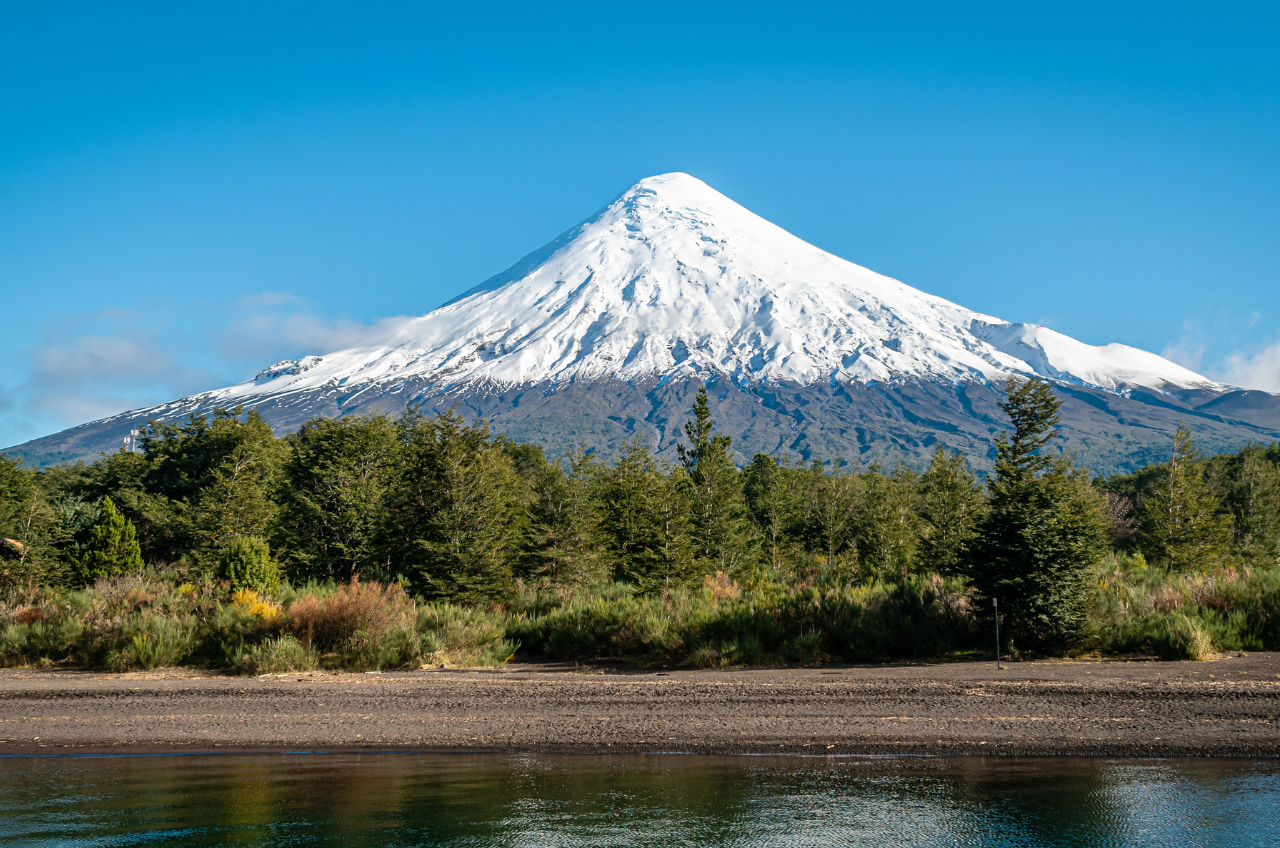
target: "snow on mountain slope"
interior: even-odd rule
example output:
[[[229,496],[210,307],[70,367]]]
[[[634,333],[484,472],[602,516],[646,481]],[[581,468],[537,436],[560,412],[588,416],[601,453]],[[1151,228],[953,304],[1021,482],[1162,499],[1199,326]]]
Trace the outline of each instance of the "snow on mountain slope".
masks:
[[[690,175],[673,173],[643,179],[595,215],[507,270],[408,325],[386,343],[278,363],[251,380],[201,397],[238,403],[329,386],[374,388],[412,376],[427,378],[443,387],[562,384],[608,377],[627,381],[717,372],[741,384],[911,381],[986,381],[1016,372],[1107,390],[1225,387],[1155,355],[1122,345],[1089,346],[1041,326],[1006,323],[919,291],[818,249],[754,214]]]

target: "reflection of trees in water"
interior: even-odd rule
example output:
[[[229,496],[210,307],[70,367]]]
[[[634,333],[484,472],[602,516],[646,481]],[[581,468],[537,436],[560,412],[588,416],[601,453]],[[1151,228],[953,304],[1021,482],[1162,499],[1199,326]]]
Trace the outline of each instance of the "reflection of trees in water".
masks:
[[[1062,759],[794,758],[327,755],[319,756],[183,757],[20,763],[0,778],[0,823],[14,810],[49,818],[48,834],[77,832],[102,838],[148,831],[163,845],[165,830],[174,844],[510,845],[525,848],[554,844],[701,845],[795,844],[1106,845],[1158,841],[1212,841],[1212,831],[1245,843],[1249,826],[1256,836],[1280,794],[1280,765],[1257,763],[1133,762]]]
[[[953,802],[971,812],[973,819],[982,822],[989,838],[985,844],[1040,846],[1112,845],[1119,834],[1113,829],[1116,817],[1099,791],[1110,765],[1107,761],[1067,758],[1030,758],[977,757],[946,760],[946,772]]]
[[[427,771],[417,767],[410,779],[411,810],[405,809],[407,822],[422,835],[441,840],[480,838],[487,844],[534,846],[548,844],[651,844],[665,841],[671,844],[718,844],[752,788],[739,769],[701,767],[697,758],[669,757],[517,757],[498,761],[504,767],[496,768],[495,757],[481,757],[464,764],[447,757]]]

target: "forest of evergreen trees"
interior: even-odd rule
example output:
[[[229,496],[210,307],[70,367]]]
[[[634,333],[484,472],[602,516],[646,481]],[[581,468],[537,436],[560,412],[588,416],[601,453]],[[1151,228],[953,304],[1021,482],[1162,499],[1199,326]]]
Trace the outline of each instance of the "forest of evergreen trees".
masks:
[[[1088,641],[1118,651],[1199,640],[1199,648],[1268,645],[1275,638],[1280,550],[1280,446],[1254,445],[1230,455],[1200,457],[1185,427],[1173,438],[1170,461],[1129,475],[1095,480],[1057,447],[1058,400],[1046,382],[1012,382],[1003,408],[1011,416],[989,480],[978,480],[961,455],[939,448],[922,474],[906,466],[857,468],[839,461],[800,464],[758,455],[741,465],[726,434],[717,433],[701,392],[674,464],[659,460],[639,436],[609,460],[585,450],[550,458],[536,445],[516,443],[456,414],[317,418],[281,439],[255,414],[232,410],[147,427],[139,451],[103,455],[97,462],[30,470],[11,457],[0,458],[0,617],[11,662],[57,652],[46,630],[130,575],[167,588],[214,611],[234,602],[286,614],[307,586],[320,604],[335,591],[377,593],[382,603],[504,614],[503,637],[544,654],[667,655],[652,642],[629,650],[608,633],[571,647],[547,626],[574,599],[579,632],[586,609],[606,598],[659,610],[693,596],[750,606],[750,633],[721,633],[709,649],[708,623],[667,654],[688,659],[696,642],[723,662],[794,658],[798,635],[768,634],[763,609],[791,617],[778,598],[843,598],[858,623],[829,621],[809,659],[893,653],[893,648],[867,649],[868,605],[896,603],[902,630],[928,605],[946,604],[952,633],[903,651],[960,650],[977,638],[992,599],[998,597],[1008,640],[1023,650],[1063,650]],[[149,602],[120,612],[117,630],[161,613]],[[112,657],[137,659],[150,638],[124,635]],[[597,611],[594,628],[638,627]],[[258,636],[284,640],[288,625],[266,626],[267,612]],[[63,648],[88,637],[68,623]],[[296,624],[289,638],[315,641],[315,623],[303,635]],[[1162,616],[1159,624],[1136,624],[1138,613]],[[1231,597],[1214,601],[1204,581]],[[1159,601],[1161,591],[1184,599]]]

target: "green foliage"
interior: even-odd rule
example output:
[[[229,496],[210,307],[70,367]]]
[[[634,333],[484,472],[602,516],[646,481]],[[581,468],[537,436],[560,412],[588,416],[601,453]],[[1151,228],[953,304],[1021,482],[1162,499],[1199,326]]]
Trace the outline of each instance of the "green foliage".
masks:
[[[0,453],[0,536],[13,539],[25,537],[26,516],[30,509],[30,502],[38,495],[38,487],[35,473],[23,468],[21,460]]]
[[[235,666],[247,674],[255,675],[313,670],[320,666],[320,659],[317,652],[304,646],[292,634],[283,634],[273,637],[269,636],[261,641],[244,647]]]
[[[613,466],[602,472],[599,479],[600,529],[606,555],[613,561],[616,576],[648,591],[669,589],[692,578],[698,569],[693,555],[687,495],[689,489],[683,471],[664,467],[653,458],[647,445],[637,438],[624,444],[623,451]]]
[[[46,469],[42,475],[43,486],[50,497],[71,504],[79,503],[87,506],[91,524],[97,513],[97,504],[105,497],[109,497],[120,511],[134,524],[140,547],[149,561],[173,561],[174,536],[187,532],[179,512],[169,499],[151,490],[146,475],[152,463],[141,454],[121,451],[101,456],[97,462],[88,466],[81,464]],[[75,543],[83,544],[87,535],[87,525],[70,528]]]
[[[216,584],[176,585],[150,572],[102,581],[82,590],[49,589],[18,605],[0,605],[0,664],[66,664],[89,668],[127,669],[189,663],[251,674],[320,668],[359,669],[503,663],[517,655],[558,659],[683,663],[712,667],[765,664],[869,661],[968,653],[986,648],[989,624],[973,613],[971,594],[962,580],[910,574],[906,579],[863,584],[838,581],[765,581],[747,590],[725,579],[707,580],[702,587],[679,585],[660,595],[640,592],[633,583],[615,582],[566,587],[524,585],[503,608],[413,602],[396,583],[314,584],[295,590],[283,584],[272,594],[243,589],[229,595]],[[1086,625],[1075,650],[1201,659],[1223,650],[1274,650],[1280,647],[1280,569],[1226,569],[1207,574],[1180,574],[1148,566],[1141,556],[1110,556],[1090,570]]]
[[[390,500],[401,473],[402,444],[395,420],[383,415],[311,420],[287,441],[288,451],[282,467],[282,484],[279,491],[280,509],[277,534],[295,578],[348,580],[357,574],[376,579],[391,579],[395,572],[386,539]]]
[[[162,666],[175,666],[181,664],[190,654],[194,647],[195,623],[190,619],[148,614],[131,616],[121,630],[122,644],[120,648],[107,651],[102,663],[109,670],[149,669]]]
[[[970,645],[972,639],[960,583],[914,577],[889,584],[809,586],[766,583],[753,592],[717,595],[712,589],[670,591],[660,598],[638,593],[627,583],[570,592],[525,591],[515,599],[508,633],[532,653],[555,659],[622,659],[646,662],[686,662],[703,666],[878,660],[894,657],[933,656]]]
[[[1212,651],[1243,650],[1273,650],[1280,645],[1280,569],[1228,568],[1206,573],[1179,573],[1148,565],[1143,555],[1120,555],[1107,556],[1094,575],[1089,623],[1083,644],[1105,652],[1154,654],[1174,659],[1206,659]]]
[[[1176,435],[1172,462],[1153,465],[1132,474],[1112,477],[1099,483],[1113,504],[1120,500],[1135,508],[1136,528],[1131,516],[1116,541],[1119,547],[1141,550],[1149,559],[1173,570],[1207,570],[1223,565],[1245,562],[1264,567],[1275,565],[1280,557],[1280,445],[1250,445],[1234,454],[1224,454],[1205,460],[1198,456],[1190,432],[1184,429]]]
[[[234,537],[228,544],[219,563],[219,576],[228,581],[233,588],[238,589],[244,588],[265,589],[273,587],[279,580],[278,567],[271,557],[268,543],[260,537]]]
[[[271,495],[283,451],[283,445],[275,439],[269,427],[256,412],[250,412],[243,423],[229,418],[215,420],[213,430],[226,429],[234,432],[235,440],[226,454],[210,468],[207,481],[192,502],[192,527],[197,544],[196,553],[197,561],[206,565],[219,561],[234,541],[247,536],[263,537],[269,534],[276,518],[277,506]]]
[[[724,665],[906,656],[970,649],[972,633],[989,633],[990,599],[999,597],[1006,633],[1021,650],[1129,650],[1183,657],[1280,641],[1280,446],[1251,446],[1236,454],[1200,459],[1186,430],[1177,434],[1173,462],[1095,483],[1052,448],[1058,402],[1047,384],[1013,382],[1006,407],[1015,429],[998,441],[997,470],[984,491],[962,456],[939,447],[926,471],[813,460],[800,467],[759,454],[739,473],[726,434],[717,434],[705,388],[699,393],[676,466],[655,457],[642,433],[607,460],[583,448],[551,463],[537,445],[519,444],[455,413],[427,418],[417,412],[310,421],[292,436],[277,440],[258,416],[231,409],[146,428],[143,453],[104,454],[97,462],[32,471],[0,458],[0,536],[19,542],[0,550],[0,654],[5,660],[130,669],[180,661],[247,671],[505,662],[517,648],[559,657],[613,657]],[[1121,582],[1140,597],[1209,579],[1232,590],[1213,601],[1145,612],[1105,607],[1089,576],[1109,541],[1123,552],[1141,551]],[[145,559],[162,571],[137,575]]]
[[[1280,561],[1280,464],[1269,459],[1267,451],[1259,446],[1252,446],[1241,451],[1233,480],[1230,485],[1229,506],[1234,519],[1234,544],[1244,558],[1262,565],[1273,565]]]
[[[864,476],[859,532],[859,549],[864,573],[886,579],[905,579],[913,566],[920,533],[919,518],[919,485],[916,475],[903,464],[899,464],[891,475],[884,474],[874,463]]]
[[[1166,621],[1164,640],[1168,648],[1165,653],[1173,658],[1201,661],[1211,658],[1214,652],[1213,639],[1200,622],[1181,614],[1175,614]]]
[[[540,450],[535,456],[526,451],[516,464],[517,471],[528,483],[532,498],[529,508],[529,535],[523,571],[524,576],[556,583],[577,583],[598,579],[605,567],[600,538],[600,505],[597,490],[601,470],[595,456],[581,449],[565,458],[567,467],[547,462]]]
[[[1105,551],[1105,528],[1101,499],[1082,475],[1074,473],[1065,459],[1046,450],[1056,434],[1060,403],[1046,382],[1011,379],[1004,408],[1014,425],[1014,433],[998,436],[994,478],[990,482],[990,510],[978,527],[977,538],[969,548],[969,570],[984,609],[997,600],[1007,625],[1002,632],[1022,647],[1041,648],[1060,645],[1076,637],[1084,626],[1087,572]]]
[[[846,577],[852,577],[859,560],[858,555],[859,515],[863,500],[865,481],[858,475],[840,471],[825,475],[821,464],[815,462],[811,468],[808,515],[811,532],[808,540],[809,546],[823,554],[830,569]]]
[[[962,573],[969,545],[974,541],[978,526],[987,513],[987,504],[981,486],[960,453],[952,453],[939,446],[934,453],[929,467],[921,481],[920,519],[921,523],[920,556],[923,565],[941,574],[954,576]]]
[[[808,504],[807,491],[813,487],[808,476],[791,468],[788,457],[779,464],[766,454],[757,454],[744,473],[744,494],[748,507],[748,514],[761,538],[764,565],[776,573],[781,572],[789,562],[794,561],[801,547],[801,540],[804,534]]]
[[[397,584],[360,583],[312,585],[296,591],[283,584],[273,594],[241,589],[229,595],[215,583],[176,585],[151,573],[102,580],[83,590],[48,589],[17,607],[0,604],[0,665],[61,664],[122,671],[188,663],[253,674],[321,668],[358,670],[436,664],[495,664],[508,660],[518,647],[505,636],[503,615],[462,607],[414,604]]]
[[[509,596],[513,586],[513,569],[519,554],[522,484],[509,457],[492,437],[486,422],[471,426],[452,411],[429,419],[407,414],[401,421],[405,454],[405,469],[395,504],[393,525],[399,549],[398,565],[403,568],[417,590],[430,597],[470,602],[493,602]]]
[[[1231,517],[1221,511],[1222,504],[1211,489],[1206,474],[1207,468],[1196,451],[1190,430],[1180,425],[1173,438],[1173,455],[1143,502],[1140,547],[1150,560],[1174,570],[1209,569],[1223,565],[1231,535]]]
[[[423,605],[419,607],[415,626],[421,640],[422,659],[425,665],[444,667],[476,665],[491,666],[506,663],[515,657],[520,645],[507,637],[507,619],[504,613],[444,603]]]
[[[99,517],[90,530],[84,547],[75,555],[75,572],[80,583],[86,584],[102,578],[112,578],[142,570],[143,563],[134,525],[118,511],[110,498],[103,498],[99,506]]]
[[[139,439],[144,453],[120,452],[104,455],[95,463],[46,469],[41,475],[41,485],[55,510],[72,517],[83,510],[76,504],[95,504],[107,496],[134,526],[137,540],[146,561],[171,564],[189,571],[211,574],[230,539],[238,535],[270,536],[276,515],[275,489],[284,445],[254,411],[243,416],[240,409],[216,411],[210,416],[195,415],[178,422],[150,422]],[[86,532],[72,526],[56,544],[65,549],[84,545]]]
[[[739,474],[729,454],[731,438],[723,434],[713,435],[714,424],[711,419],[705,385],[699,390],[694,409],[694,417],[685,424],[685,433],[691,445],[678,444],[678,454],[685,473],[683,485],[690,507],[689,522],[694,558],[704,571],[739,575],[747,566],[751,551],[751,533],[746,517],[746,506]]]
[[[56,504],[52,503],[39,484],[39,475],[22,467],[21,461],[0,454],[0,539],[9,541],[0,541],[0,588],[33,581],[48,582],[60,580],[65,570],[56,545],[66,541],[65,528]]]

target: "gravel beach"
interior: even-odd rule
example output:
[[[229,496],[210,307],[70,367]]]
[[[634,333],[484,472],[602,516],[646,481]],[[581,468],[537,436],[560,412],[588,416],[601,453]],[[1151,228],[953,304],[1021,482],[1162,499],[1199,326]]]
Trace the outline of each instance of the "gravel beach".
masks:
[[[386,750],[575,752],[681,751],[713,753],[937,754],[1127,756],[1274,756],[1280,754],[1280,654],[1262,653],[1207,662],[1087,661],[1010,662],[1000,671],[991,662],[738,670],[627,669],[521,664],[494,669],[442,669],[355,674],[315,672],[247,678],[180,669],[124,674],[14,669],[0,670],[0,754],[142,753],[187,751]]]

